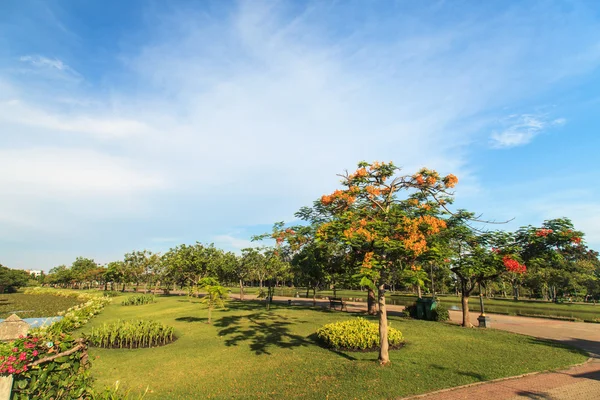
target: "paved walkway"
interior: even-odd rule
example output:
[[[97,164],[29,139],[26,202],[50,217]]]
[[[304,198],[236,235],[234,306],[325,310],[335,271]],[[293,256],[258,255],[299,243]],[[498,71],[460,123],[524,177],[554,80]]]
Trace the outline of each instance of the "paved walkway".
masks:
[[[505,400],[531,399],[538,400],[600,400],[600,324],[562,321],[546,319],[489,314],[493,328],[561,342],[580,348],[590,353],[591,358],[588,363],[563,371],[543,373],[489,382],[417,396],[412,399],[435,400],[459,400],[463,399],[476,400],[484,399]],[[275,302],[286,302],[290,301],[294,304],[312,304],[312,299],[273,296]],[[366,303],[348,302],[348,311],[354,312],[365,311]],[[460,323],[462,319],[462,312],[450,311],[451,322]],[[387,305],[388,312],[399,312],[403,310],[403,306]],[[476,326],[478,313],[471,312],[471,321]],[[317,300],[317,305],[328,306],[328,301]],[[256,296],[246,295],[246,299],[252,299]]]

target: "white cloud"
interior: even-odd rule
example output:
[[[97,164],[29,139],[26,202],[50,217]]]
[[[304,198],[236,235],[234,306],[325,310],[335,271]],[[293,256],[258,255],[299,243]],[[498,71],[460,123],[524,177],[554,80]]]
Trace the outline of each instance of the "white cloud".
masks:
[[[56,58],[49,58],[39,55],[26,55],[20,57],[19,60],[26,63],[38,68],[47,68],[56,70],[78,76],[80,74],[62,61]]]
[[[561,118],[550,120],[545,115],[525,114],[521,115],[511,115],[502,122],[505,127],[502,131],[492,133],[491,138],[491,146],[494,148],[510,148],[525,145],[529,143],[546,129],[566,124],[566,118]]]
[[[28,192],[32,194],[42,191],[45,195],[77,197],[100,196],[112,196],[159,188],[163,186],[164,182],[161,178],[137,170],[125,160],[118,157],[110,156],[91,150],[81,149],[47,148],[32,148],[28,149],[0,149],[0,185],[6,195],[15,192]]]
[[[17,99],[0,102],[0,123],[7,123],[40,129],[47,134],[54,132],[68,132],[94,136],[105,139],[128,137],[150,132],[150,128],[142,122],[136,120],[114,116],[90,116],[77,113],[52,112],[26,104]]]

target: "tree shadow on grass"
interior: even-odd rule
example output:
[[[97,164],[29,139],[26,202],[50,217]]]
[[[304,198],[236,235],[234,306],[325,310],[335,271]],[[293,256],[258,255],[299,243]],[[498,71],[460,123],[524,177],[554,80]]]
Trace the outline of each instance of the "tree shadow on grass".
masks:
[[[221,310],[224,311],[235,311],[242,310],[247,311],[268,312],[266,309],[266,302],[263,300],[244,300],[242,301],[233,299],[228,302],[229,306],[229,310]],[[289,304],[285,302],[275,301],[270,306],[270,311],[277,310],[291,309],[298,310],[303,310],[327,313],[331,313],[340,312],[319,306],[315,306],[304,304]]]
[[[207,320],[207,318],[203,318],[188,316],[184,317],[180,317],[175,319],[176,321],[189,322],[187,323],[196,322],[206,322]]]
[[[596,342],[579,339],[561,340],[554,340],[539,338],[531,338],[530,341],[535,344],[541,344],[546,346],[564,349],[572,353],[578,354],[594,358],[598,358],[600,353],[600,343]]]
[[[300,335],[295,334],[291,331],[291,327],[303,322],[295,318],[282,316],[271,312],[260,311],[246,315],[224,316],[214,322],[214,326],[219,328],[219,335],[225,337],[225,346],[236,346],[244,342],[248,342],[252,351],[257,355],[271,355],[270,348],[293,349],[299,347],[314,345],[314,341]]]
[[[330,348],[323,344],[318,338],[316,333],[311,334],[307,337],[312,340],[314,344],[341,357],[351,361],[355,361],[358,359],[348,354],[341,351],[335,350],[337,349]]]

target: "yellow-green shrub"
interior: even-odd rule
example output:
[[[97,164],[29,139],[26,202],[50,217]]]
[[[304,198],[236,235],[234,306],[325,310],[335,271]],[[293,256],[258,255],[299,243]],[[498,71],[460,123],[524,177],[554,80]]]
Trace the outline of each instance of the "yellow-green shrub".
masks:
[[[379,347],[379,327],[377,323],[370,322],[363,318],[358,317],[350,320],[327,324],[317,330],[317,336],[327,347],[345,350],[365,350],[374,349]],[[388,341],[391,348],[398,347],[404,342],[402,334],[399,330],[389,327],[388,330]]]

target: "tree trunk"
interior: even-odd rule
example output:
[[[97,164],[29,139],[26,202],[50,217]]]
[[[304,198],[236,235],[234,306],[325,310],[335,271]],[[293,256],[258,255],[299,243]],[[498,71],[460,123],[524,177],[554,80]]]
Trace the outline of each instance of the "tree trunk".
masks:
[[[421,287],[420,285],[416,285],[417,290],[417,294],[419,299],[422,298],[422,294]]]
[[[368,314],[371,315],[376,315],[377,313],[376,301],[374,289],[368,288],[368,298],[367,296]]]
[[[313,287],[313,307],[316,307],[316,287]]]
[[[263,280],[261,279],[259,279],[259,288],[262,289],[263,287]]]
[[[210,305],[208,308],[208,319],[207,323],[210,324],[211,324],[211,318],[212,308]]]
[[[389,354],[388,329],[387,314],[385,298],[385,285],[381,284],[378,289],[379,320],[379,331],[380,345],[379,360],[380,364],[385,365],[390,363]]]
[[[465,291],[463,291],[461,300],[462,308],[462,326],[465,327],[473,327],[473,326],[470,321],[469,306],[469,293]]]
[[[123,283],[122,290],[122,292],[125,292],[125,283]]]
[[[243,280],[241,279],[239,280],[240,288],[240,301],[243,301],[244,297],[244,295]]]

